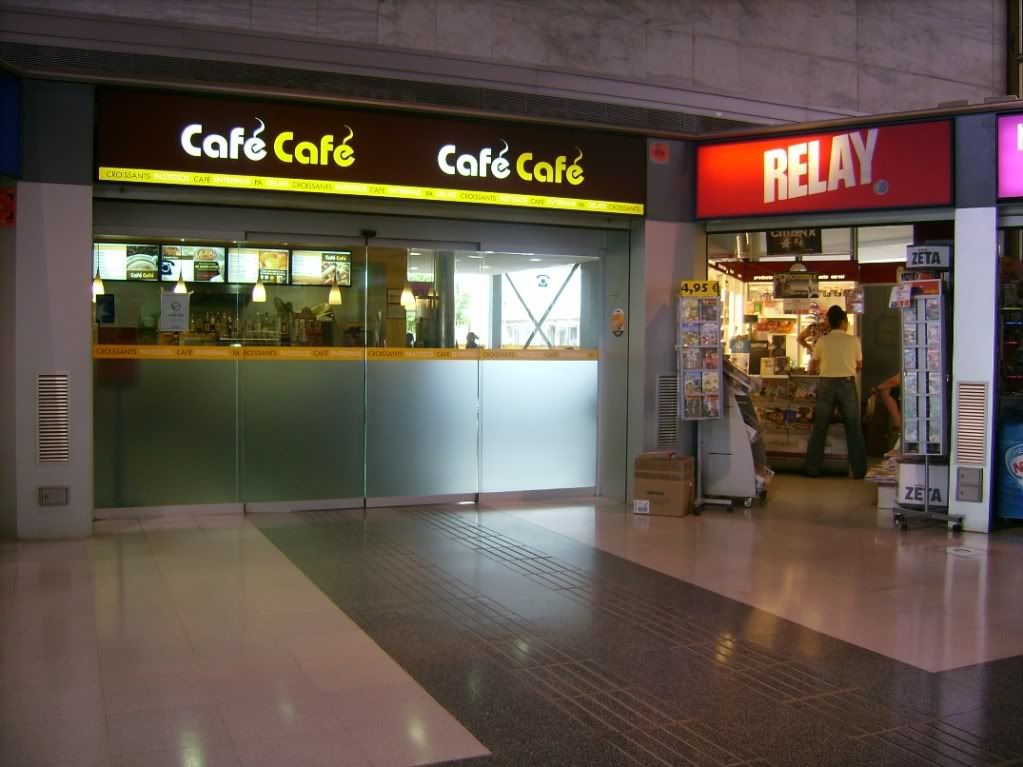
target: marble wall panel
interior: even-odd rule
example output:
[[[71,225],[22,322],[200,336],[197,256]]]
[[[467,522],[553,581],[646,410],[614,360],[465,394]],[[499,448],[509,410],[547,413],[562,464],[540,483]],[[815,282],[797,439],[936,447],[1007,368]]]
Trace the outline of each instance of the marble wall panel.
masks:
[[[856,6],[854,0],[822,0],[813,4],[802,0],[747,0],[742,5],[740,24],[741,39],[749,44],[760,47],[807,53],[855,61],[857,53],[856,35],[857,23]]]
[[[645,76],[646,58],[646,29],[641,25],[612,21],[603,21],[598,24],[597,52],[602,73],[637,79],[641,79]]]
[[[317,36],[324,38],[349,42],[373,44],[378,41],[378,27],[377,0],[317,0]]]
[[[436,49],[436,0],[380,0],[378,7],[378,42],[382,45],[432,51]]]
[[[263,32],[271,32],[312,37],[317,35],[317,0],[251,0],[251,30]]]
[[[90,13],[112,15],[117,15],[119,11],[117,0],[14,0],[6,4],[15,7],[19,7],[42,10],[71,11],[78,13]],[[133,15],[129,12],[125,15]]]
[[[977,101],[990,94],[990,87],[955,82],[934,77],[879,67],[861,66],[859,72],[859,110],[868,113],[877,113],[932,108],[943,102],[965,99]]]
[[[502,5],[517,9],[521,13],[543,16],[549,13],[562,14],[581,19],[606,19],[642,23],[646,17],[646,0],[499,0]]]
[[[854,62],[822,57],[811,57],[809,64],[809,74],[807,106],[854,112],[859,110],[858,85],[858,65]]]
[[[705,91],[735,94],[745,89],[745,85],[741,85],[739,68],[740,50],[739,44],[733,41],[708,37],[695,36],[694,41],[694,71],[693,75],[694,87]]]
[[[206,2],[188,2],[182,4],[182,22],[235,29],[247,30],[251,27],[252,13],[252,0],[210,0]],[[131,14],[136,15],[138,11],[132,10]]]
[[[646,34],[646,76],[655,80],[662,80],[681,86],[692,85],[694,61],[694,42],[691,34],[650,27]]]
[[[492,35],[494,26],[491,5],[473,0],[437,0],[436,22],[437,34],[437,50],[454,54],[486,58],[491,56],[493,45]]]
[[[544,63],[552,67],[591,72],[606,72],[606,65],[602,62],[600,52],[598,48],[600,20],[593,18],[577,18],[559,14],[551,13],[546,16],[546,22],[541,26],[544,54]]]
[[[936,1],[932,3],[912,2],[893,2],[889,0],[860,0],[859,33],[860,60],[865,66],[886,67],[940,78],[978,84],[991,81],[991,56],[980,49],[987,48],[996,56],[1004,55],[993,38],[996,16],[993,3]]]
[[[157,21],[165,20],[182,21],[186,15],[186,0],[116,0],[115,7],[115,13],[119,16],[132,16]]]
[[[693,33],[694,5],[702,2],[702,0],[647,0],[646,15],[646,23],[650,28],[668,32]]]
[[[810,57],[804,54],[759,47],[747,46],[740,49],[739,74],[742,91],[754,98],[771,102],[803,105],[808,104]]]
[[[741,38],[741,21],[744,15],[744,4],[739,0],[694,0],[693,11],[693,34],[698,38],[706,36],[725,39],[738,42]]]
[[[492,54],[495,60],[537,65],[545,60],[547,41],[545,34],[545,20],[533,15],[523,15],[520,10],[505,4],[497,4],[491,9],[494,26],[492,34]]]

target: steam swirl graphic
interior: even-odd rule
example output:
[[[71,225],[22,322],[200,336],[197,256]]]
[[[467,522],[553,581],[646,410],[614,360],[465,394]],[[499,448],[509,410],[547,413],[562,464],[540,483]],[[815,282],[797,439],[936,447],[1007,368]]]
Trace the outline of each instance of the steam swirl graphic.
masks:
[[[259,128],[253,132],[253,138],[258,137],[265,129],[265,125],[260,117],[255,118],[259,124]]]
[[[346,124],[345,127],[349,130],[348,136],[345,137],[341,143],[341,145],[347,145],[347,142],[354,137],[354,131],[351,127]]]
[[[509,144],[504,139],[500,139],[503,144],[504,144],[504,148],[498,155],[499,158],[503,158],[505,154],[509,151]]]
[[[578,156],[574,159],[572,164],[578,164],[578,163],[583,157],[583,152],[578,146],[574,147],[576,148],[578,152]]]

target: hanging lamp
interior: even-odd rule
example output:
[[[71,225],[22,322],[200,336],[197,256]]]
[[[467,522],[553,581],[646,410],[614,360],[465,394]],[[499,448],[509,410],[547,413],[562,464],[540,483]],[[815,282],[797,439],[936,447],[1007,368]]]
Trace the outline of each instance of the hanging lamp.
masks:
[[[94,278],[92,282],[92,303],[96,303],[97,296],[105,293],[105,287],[100,275],[98,266],[96,269]]]

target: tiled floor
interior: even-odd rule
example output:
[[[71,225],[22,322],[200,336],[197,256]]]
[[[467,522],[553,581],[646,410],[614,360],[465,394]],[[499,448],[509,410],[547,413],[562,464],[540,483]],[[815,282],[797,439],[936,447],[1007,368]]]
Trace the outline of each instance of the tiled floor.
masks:
[[[717,510],[684,519],[638,517],[621,513],[621,506],[563,505],[530,509],[518,504],[510,509],[522,518],[550,530],[824,633],[932,672],[1023,654],[1023,610],[1019,609],[1023,586],[1023,537],[1010,532],[997,535],[955,534],[934,526],[901,533],[890,526],[890,515],[877,517],[873,485],[846,479],[817,479],[780,475],[773,481],[768,506],[729,513]]]
[[[690,767],[833,765],[1023,765],[1023,652],[1017,596],[1023,588],[1023,539],[1015,535],[950,537],[940,529],[899,532],[877,525],[867,487],[844,480],[778,478],[767,508],[675,519],[633,517],[622,504],[516,504],[504,509],[426,508],[99,523],[92,541],[0,545],[0,766],[214,765],[408,765],[442,762],[478,765],[676,765]]]
[[[278,767],[314,765],[411,765],[486,754],[487,750],[280,553],[257,529],[240,517],[214,516],[146,522],[100,522],[91,541],[36,544],[0,544],[0,765],[72,767],[271,765]]]

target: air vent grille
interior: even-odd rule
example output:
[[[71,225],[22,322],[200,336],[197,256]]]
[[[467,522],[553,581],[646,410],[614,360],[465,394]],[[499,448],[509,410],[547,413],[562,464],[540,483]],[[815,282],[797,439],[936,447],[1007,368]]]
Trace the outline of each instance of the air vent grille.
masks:
[[[657,436],[657,449],[672,449],[677,446],[678,438],[678,380],[676,374],[658,376],[656,398]]]
[[[65,374],[44,374],[37,377],[37,458],[40,463],[67,463],[70,459],[69,375]]]
[[[955,462],[961,464],[985,465],[986,449],[988,439],[987,420],[987,384],[960,382],[957,387],[957,409],[955,414],[956,426],[956,439]]]
[[[696,135],[748,127],[749,123],[717,117],[537,94],[525,94],[479,87],[270,66],[244,62],[229,62],[137,53],[123,53],[0,41],[0,59],[33,73],[142,77],[176,83],[206,83],[293,90],[301,93],[470,110],[477,110],[539,118],[565,119],[644,130],[667,130]]]

